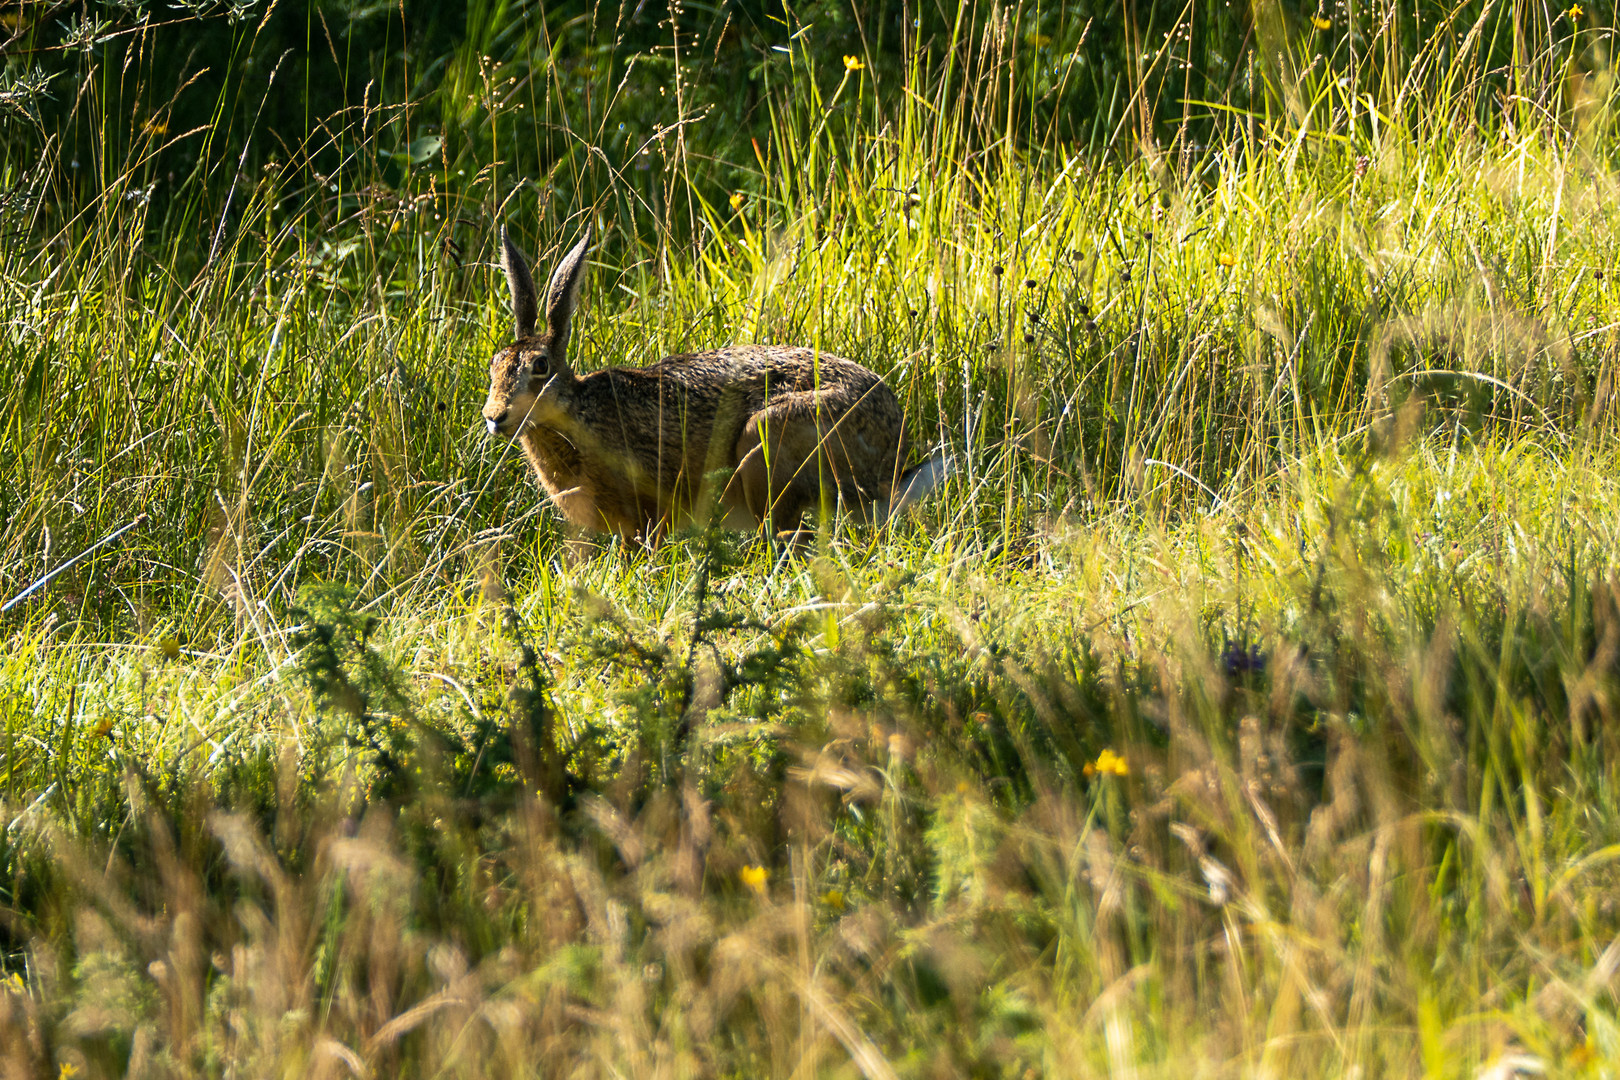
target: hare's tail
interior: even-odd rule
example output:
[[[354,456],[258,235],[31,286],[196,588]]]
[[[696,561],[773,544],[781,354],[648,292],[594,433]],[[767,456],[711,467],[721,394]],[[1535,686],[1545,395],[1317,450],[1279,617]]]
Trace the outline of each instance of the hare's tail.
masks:
[[[954,462],[942,449],[920,463],[907,469],[900,475],[890,502],[890,515],[897,513],[920,501],[941,484],[954,470]]]

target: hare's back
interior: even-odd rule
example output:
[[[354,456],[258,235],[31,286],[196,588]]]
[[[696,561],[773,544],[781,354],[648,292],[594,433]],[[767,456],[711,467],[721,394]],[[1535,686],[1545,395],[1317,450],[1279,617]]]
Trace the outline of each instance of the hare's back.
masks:
[[[781,394],[846,389],[857,394],[867,394],[883,380],[868,368],[832,353],[800,347],[755,345],[739,345],[713,350],[667,357],[644,371],[679,383],[690,392],[704,394],[743,390],[757,396],[760,403]]]

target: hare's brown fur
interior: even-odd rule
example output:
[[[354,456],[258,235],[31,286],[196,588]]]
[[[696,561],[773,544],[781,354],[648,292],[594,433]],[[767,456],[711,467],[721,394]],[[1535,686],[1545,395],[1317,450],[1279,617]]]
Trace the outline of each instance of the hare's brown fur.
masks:
[[[513,294],[518,340],[497,352],[491,367],[491,394],[483,412],[492,432],[517,437],[543,488],[569,521],[584,527],[653,541],[666,529],[707,511],[710,497],[719,499],[729,518],[780,530],[797,529],[805,512],[826,504],[884,511],[904,482],[905,428],[901,405],[879,376],[853,361],[803,348],[744,345],[666,358],[646,368],[617,367],[576,376],[565,361],[569,323],[583,271],[584,240],[559,265],[548,288],[547,326],[537,334],[533,324],[538,303],[521,256],[503,235],[503,254]]]

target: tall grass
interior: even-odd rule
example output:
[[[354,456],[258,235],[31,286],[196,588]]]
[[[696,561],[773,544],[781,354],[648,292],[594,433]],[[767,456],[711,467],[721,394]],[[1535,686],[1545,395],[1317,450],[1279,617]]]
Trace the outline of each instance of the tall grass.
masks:
[[[1487,1066],[1606,1076],[1615,1063],[1616,623],[1612,83],[1599,15],[1503,5],[1148,15],[970,6],[873,21],[831,5],[733,24],[674,11],[650,33],[629,9],[548,22],[538,8],[471,5],[460,40],[430,58],[411,44],[346,68],[334,9],[308,9],[304,51],[272,55],[273,11],[208,9],[202,27],[231,46],[203,126],[188,135],[161,31],[111,11],[29,40],[79,58],[76,87],[8,67],[0,444],[0,601],[61,570],[8,610],[1,657],[0,1058],[16,1075],[1474,1075]],[[829,520],[812,551],[791,555],[700,532],[647,552],[565,532],[510,448],[481,437],[486,358],[507,333],[490,243],[502,221],[552,257],[589,222],[601,238],[574,347],[587,368],[745,340],[815,345],[878,369],[905,402],[914,444],[948,450],[958,470],[920,512],[877,528]],[[288,141],[281,93],[319,103],[335,70],[342,103]]]

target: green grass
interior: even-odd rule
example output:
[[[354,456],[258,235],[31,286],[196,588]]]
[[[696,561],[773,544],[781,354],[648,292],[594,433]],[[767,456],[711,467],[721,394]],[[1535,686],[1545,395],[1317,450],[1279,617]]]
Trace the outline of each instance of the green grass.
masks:
[[[1281,56],[1231,55],[1247,87],[1211,104],[1177,102],[1145,72],[1081,139],[1046,112],[1044,61],[1004,45],[980,12],[964,71],[916,54],[849,68],[806,39],[766,66],[763,120],[716,144],[670,131],[643,177],[585,153],[518,194],[496,163],[526,101],[551,119],[546,138],[591,145],[616,119],[670,121],[642,96],[600,97],[559,121],[569,88],[615,71],[554,57],[527,97],[496,93],[530,37],[469,39],[421,96],[333,116],[252,173],[222,120],[209,168],[150,199],[137,146],[93,196],[4,205],[19,239],[0,248],[0,602],[135,522],[0,616],[0,1061],[20,1076],[1458,1076],[1525,1054],[1554,1076],[1608,1076],[1620,1060],[1619,952],[1620,450],[1613,413],[1616,149],[1602,26],[1534,15],[1507,28],[1458,7],[1436,28],[1397,20],[1333,43],[1262,4],[1254,31]],[[510,447],[482,436],[488,358],[508,330],[491,244],[501,219],[551,259],[589,222],[602,238],[573,347],[587,369],[743,340],[816,345],[881,371],[905,403],[916,448],[948,450],[958,470],[924,506],[881,527],[830,519],[806,549],[784,555],[742,535],[688,533],[649,551],[565,530]],[[394,155],[405,103],[470,109],[420,173]],[[65,167],[48,140],[34,158],[3,142],[8,181]],[[1507,41],[1524,61],[1512,95],[1485,61]]]
[[[1605,956],[1614,933],[1613,654],[1620,598],[1596,571],[1616,545],[1613,456],[1566,456],[1521,440],[1505,447],[1417,448],[1388,460],[1312,454],[1270,493],[1168,526],[1115,513],[1031,530],[1000,553],[963,530],[831,542],[817,558],[773,568],[757,555],[715,573],[704,611],[755,620],[793,648],[737,664],[767,633],[710,629],[694,654],[694,551],[677,543],[648,556],[613,553],[540,571],[510,609],[466,580],[440,589],[437,607],[398,605],[371,641],[411,701],[405,710],[339,634],[338,667],[359,697],[315,709],[283,617],[215,652],[18,635],[5,672],[9,739],[45,744],[11,775],[13,899],[30,914],[17,1008],[55,1038],[62,1059],[118,1071],[136,1043],[208,1060],[293,1068],[333,1038],[381,1069],[491,1074],[561,1058],[638,1072],[839,1072],[864,1055],[898,1070],[1078,1075],[1094,1071],[1462,1074],[1512,1041],[1567,1070],[1615,1053]],[[523,761],[523,706],[505,695],[529,688],[519,646],[502,636],[511,609],[535,650],[575,786],[554,800],[532,800],[553,764]],[[1105,748],[1124,755],[1128,776],[1085,775]],[[189,984],[167,991],[154,964],[180,965]],[[677,749],[670,729],[693,709],[698,719]],[[757,896],[744,882],[750,865],[768,872]],[[741,685],[717,692],[722,662]]]

